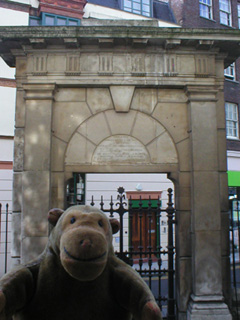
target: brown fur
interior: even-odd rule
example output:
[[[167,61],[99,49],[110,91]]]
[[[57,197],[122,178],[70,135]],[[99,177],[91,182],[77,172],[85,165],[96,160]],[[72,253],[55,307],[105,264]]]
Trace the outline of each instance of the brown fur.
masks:
[[[40,257],[26,265],[20,267],[4,276],[0,282],[0,320],[9,320],[13,314],[15,320],[131,320],[133,315],[135,320],[162,320],[161,314],[152,294],[147,285],[134,270],[115,256],[113,252],[112,241],[112,234],[118,231],[119,225],[116,219],[109,220],[99,209],[87,206],[73,206],[64,212],[59,209],[52,209],[49,213],[49,222],[53,225],[57,225],[52,229],[47,247]]]

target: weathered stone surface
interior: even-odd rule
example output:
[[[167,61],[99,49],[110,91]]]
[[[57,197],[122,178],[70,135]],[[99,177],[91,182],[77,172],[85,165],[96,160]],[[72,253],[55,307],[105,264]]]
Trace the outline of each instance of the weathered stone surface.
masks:
[[[25,108],[24,93],[23,89],[19,88],[17,91],[16,96],[16,104],[15,121],[15,126],[16,128],[20,128],[25,126]]]
[[[192,272],[191,258],[189,257],[181,257],[179,261],[179,280],[178,278],[179,285],[178,283],[180,289],[178,295],[179,295],[178,300],[179,302],[178,307],[180,311],[186,311],[189,300],[189,295],[191,294],[192,286],[192,282],[191,278]]]
[[[146,54],[145,57],[145,68],[147,73],[154,74],[162,74],[163,72],[163,56],[162,56],[158,54]]]
[[[223,88],[221,88],[217,95],[218,102],[217,100],[216,104],[217,114],[216,113],[217,121],[217,125],[218,129],[221,129],[225,130],[226,123],[225,106],[224,96],[224,92]]]
[[[218,161],[218,167],[220,171],[227,171],[227,159],[226,155],[227,151],[226,142],[226,133],[225,129],[223,129],[217,131],[218,147],[218,155],[217,153]]]
[[[136,138],[140,140],[144,145],[151,143],[154,139],[158,139],[158,138],[165,130],[165,128],[158,122],[151,117],[140,112],[138,112],[136,116],[136,118],[132,131],[132,135]]]
[[[229,212],[227,211],[221,213],[221,235],[222,233],[221,240],[221,248],[222,256],[228,257],[230,254],[230,247],[229,230],[230,225]]]
[[[16,59],[16,78],[20,77],[25,75],[27,68],[27,61],[26,56],[21,56]]]
[[[29,172],[24,172],[22,175],[22,191],[23,198],[22,211],[22,237],[40,237],[47,236],[48,229],[48,225],[47,216],[49,210],[50,204],[49,194],[50,190],[50,175],[49,171],[40,171],[36,172],[33,171]]]
[[[50,166],[51,131],[52,107],[52,100],[41,100],[37,101],[33,100],[28,100],[26,103],[26,118],[25,137],[24,160],[24,169],[28,171],[29,170],[49,170]]]
[[[45,247],[47,243],[48,239],[48,237],[34,237],[30,236],[32,237],[25,237],[22,239],[21,256],[21,263],[23,264],[28,262],[35,258],[40,254],[41,254]]]
[[[131,106],[131,109],[140,111],[141,112],[148,114],[152,114],[153,111],[157,103],[157,89],[148,89],[143,88],[139,89],[136,89],[134,94],[133,99]]]
[[[169,102],[180,103],[186,103],[187,101],[187,97],[184,91],[180,89],[173,89],[165,88],[161,88],[159,89],[158,90],[158,102],[163,103],[161,102],[171,103]]]
[[[230,307],[234,302],[232,301],[232,297],[231,293],[232,287],[228,285],[231,283],[231,271],[230,273],[231,268],[231,264],[229,256],[223,256],[221,262],[222,260],[222,269],[223,293],[225,300],[225,301]],[[238,291],[238,295],[239,297],[239,293]],[[233,300],[235,300],[234,297]]]
[[[154,163],[178,163],[178,159],[175,147],[172,141],[167,132],[165,132],[157,138],[153,140],[150,144],[147,145],[147,148],[150,154],[151,160]]]
[[[161,102],[163,103],[158,103],[153,113],[153,117],[157,119],[169,132],[172,137],[176,143],[185,139],[189,136],[189,131],[188,133],[189,128],[188,119],[187,104],[185,103],[167,102]],[[175,97],[174,91],[172,91],[173,96]]]
[[[221,211],[226,212],[228,212],[229,208],[228,190],[228,176],[226,172],[220,172],[219,175],[219,179],[220,197],[220,205]]]
[[[56,92],[54,97],[57,102],[68,102],[66,103],[73,102],[82,102],[86,101],[86,89],[84,88],[61,88]]]
[[[64,164],[65,154],[67,146],[67,143],[53,136],[52,139],[51,158],[51,164],[52,172],[57,171],[64,171]]]
[[[191,122],[191,127],[190,127],[192,139],[192,146],[193,162],[192,162],[194,170],[205,170],[209,171],[213,170],[216,171],[218,167],[217,141],[216,122],[216,108],[215,103],[209,102],[191,102],[190,112]]]
[[[194,55],[190,55],[190,54],[188,55],[181,55],[181,57],[182,58],[178,59],[178,69],[180,74],[184,75],[188,75],[190,76],[194,74],[195,72],[195,60]]]
[[[73,102],[69,101],[67,102],[55,102],[53,109],[53,127],[54,135],[64,141],[68,142],[68,141],[74,132],[91,114],[90,110],[85,102]]]
[[[14,142],[14,163],[13,165],[14,171],[22,171],[24,166],[24,137],[25,133],[23,128],[17,128],[19,129],[15,129]]]
[[[191,212],[189,211],[184,211],[181,210],[177,211],[177,217],[178,225],[177,229],[178,249],[178,253],[180,257],[190,257],[191,255],[192,248],[191,237]]]
[[[66,56],[62,54],[63,55],[57,54],[49,54],[47,58],[47,71],[53,73],[51,72],[56,72],[54,71],[58,70],[58,72],[65,72],[66,68]]]
[[[117,113],[114,111],[110,110],[105,112],[106,119],[112,135],[121,134],[123,134],[130,135],[133,127],[136,115],[136,111],[129,111],[129,113]]]
[[[191,169],[191,164],[192,162],[190,148],[190,140],[191,139],[187,138],[176,144],[176,146],[177,152],[179,156],[179,165],[180,171],[184,172],[185,171],[190,171]]]
[[[133,86],[110,86],[110,90],[114,105],[115,111],[118,112],[129,112],[130,106],[132,99],[135,87]]]
[[[22,210],[22,173],[18,172],[14,172],[13,177],[13,199],[12,208],[13,212],[21,212]]]
[[[15,258],[19,258],[21,255],[21,213],[19,212],[13,212],[12,215],[12,222],[11,220],[12,228],[12,234],[11,251],[11,257]]]
[[[191,189],[190,184],[187,186],[179,184],[176,188],[175,193],[176,191],[176,208],[181,211],[186,211],[191,210]],[[181,173],[180,176],[183,175],[188,175],[188,173]]]
[[[113,59],[114,72],[117,73],[126,73],[128,69],[127,59],[127,55],[126,54],[122,54],[116,53],[118,54],[114,54]]]
[[[211,230],[209,231],[199,231],[194,234],[193,238],[195,254],[194,269],[194,286],[193,291],[195,295],[203,296],[206,295],[221,295],[222,290],[221,275],[221,268],[218,266],[221,265],[221,238],[220,231],[215,231]]]
[[[219,187],[218,174],[215,172],[209,172],[207,171],[203,172],[193,172],[193,183],[192,187],[194,206],[193,210],[194,218],[194,230],[220,230],[221,226],[220,208],[219,201]]]
[[[83,123],[78,129],[77,132],[93,143],[97,145],[102,141],[111,135],[107,121],[104,113],[98,113],[98,114],[92,117],[88,120]]]
[[[105,110],[112,109],[113,109],[113,105],[109,89],[105,88],[88,88],[87,91],[87,102],[89,106],[92,113],[94,114]]]
[[[53,172],[51,175],[51,190],[52,194],[51,199],[51,203],[50,207],[53,208],[62,208],[62,210],[65,206],[64,207],[65,185],[65,179],[64,181],[65,176],[64,172]]]
[[[195,300],[190,301],[188,308],[187,315],[187,320],[200,320],[204,319],[209,320],[232,320],[232,316],[227,306],[223,301],[223,297],[221,296],[206,297],[204,296],[197,297],[193,296],[191,297]]]
[[[65,163],[69,165],[69,164],[73,165],[74,164],[91,164],[92,162],[92,155],[96,147],[96,145],[95,145],[88,140],[77,132],[72,138],[69,143],[67,148],[65,160]]]
[[[81,72],[84,73],[84,72],[89,73],[97,73],[99,70],[99,57],[97,53],[91,53],[87,52],[89,53],[82,53],[80,58]]]

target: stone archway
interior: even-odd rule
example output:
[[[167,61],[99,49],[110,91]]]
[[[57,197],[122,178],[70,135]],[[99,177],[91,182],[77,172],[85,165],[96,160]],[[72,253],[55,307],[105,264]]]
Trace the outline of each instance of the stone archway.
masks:
[[[16,124],[14,171],[14,229],[21,238],[15,237],[14,254],[15,260],[27,261],[41,251],[47,240],[48,230],[46,215],[51,206],[63,207],[64,199],[64,184],[71,172],[167,172],[175,182],[177,214],[177,299],[179,319],[231,319],[230,313],[223,300],[230,297],[228,275],[229,268],[228,215],[223,78],[224,63],[230,64],[239,54],[238,33],[231,31],[227,32],[177,29],[162,29],[152,25],[135,27],[130,21],[127,25],[115,25],[110,23],[106,26],[88,26],[68,29],[62,27],[45,30],[39,27],[36,33],[28,29],[2,29],[3,41],[0,50],[6,62],[17,67],[16,77],[17,81]],[[116,143],[119,137],[119,146],[126,145],[123,141],[127,138],[127,144],[142,152],[137,164],[132,164],[130,157],[120,158],[121,163],[126,160],[124,165],[106,163],[101,150]],[[109,115],[120,120],[105,121],[107,127],[94,138],[90,133],[83,130],[85,125],[89,128],[92,120]],[[163,158],[167,153],[162,151],[168,144],[174,157]],[[71,70],[69,62],[73,58],[77,63],[77,70]],[[39,70],[36,63],[40,57],[44,63]],[[120,130],[121,126],[131,128],[128,132]],[[127,125],[131,119],[136,119],[134,125]],[[77,151],[78,145],[86,147]],[[158,124],[153,135],[154,124]],[[170,142],[163,141],[164,135]],[[166,130],[161,134],[157,129]],[[169,61],[173,63],[169,71]],[[99,125],[98,120],[92,129]],[[135,113],[136,117],[130,118]]]
[[[66,166],[87,165],[98,165],[103,166],[108,165],[129,166],[144,165],[149,166],[159,164],[167,164],[177,165],[178,161],[177,152],[173,141],[166,129],[157,121],[150,116],[138,111],[132,110],[127,113],[122,113],[118,114],[113,110],[108,110],[97,114],[89,118],[79,126],[71,138],[66,149],[65,162]]]

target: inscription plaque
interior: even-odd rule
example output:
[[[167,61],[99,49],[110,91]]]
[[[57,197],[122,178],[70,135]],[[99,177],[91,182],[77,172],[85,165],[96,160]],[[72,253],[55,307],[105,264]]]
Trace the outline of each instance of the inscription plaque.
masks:
[[[130,164],[145,164],[150,162],[150,158],[148,152],[142,143],[141,143],[136,139],[130,136],[124,135],[116,135],[110,137],[105,140],[97,147],[93,156],[93,164],[119,164],[117,165],[125,164],[123,165]]]

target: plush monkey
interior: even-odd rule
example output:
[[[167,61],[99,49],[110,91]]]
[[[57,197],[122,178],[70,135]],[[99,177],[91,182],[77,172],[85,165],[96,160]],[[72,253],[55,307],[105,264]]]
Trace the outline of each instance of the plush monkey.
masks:
[[[54,226],[51,231],[48,243],[43,253],[36,259],[6,274],[0,281],[0,320],[8,320],[12,317],[16,320],[129,320],[133,318],[137,320],[162,320],[161,313],[149,288],[136,271],[115,256],[112,244],[112,234],[119,230],[119,222],[115,219],[108,219],[105,214],[96,208],[88,206],[72,206],[64,212],[59,209],[52,209],[49,213],[49,223]]]

